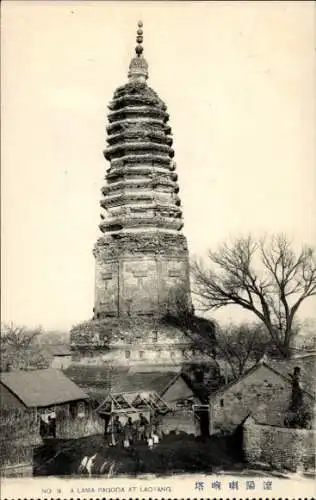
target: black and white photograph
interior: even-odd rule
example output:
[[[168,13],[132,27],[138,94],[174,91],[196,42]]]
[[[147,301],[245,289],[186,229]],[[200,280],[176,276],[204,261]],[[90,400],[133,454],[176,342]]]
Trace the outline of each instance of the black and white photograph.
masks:
[[[138,1],[5,1],[1,8],[2,83],[1,242],[1,306],[0,467],[1,485],[7,498],[207,498],[312,497],[315,493],[316,232],[316,113],[315,4],[309,1]]]

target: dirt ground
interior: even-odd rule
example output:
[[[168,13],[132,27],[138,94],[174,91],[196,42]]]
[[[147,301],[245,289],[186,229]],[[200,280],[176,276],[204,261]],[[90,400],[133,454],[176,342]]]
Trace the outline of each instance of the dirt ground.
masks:
[[[215,469],[221,468],[228,469],[242,469],[242,454],[234,438],[230,436],[212,437],[204,441],[191,435],[171,433],[164,437],[154,449],[150,450],[145,442],[138,443],[128,450],[120,446],[109,447],[102,436],[98,435],[72,440],[55,440],[34,449],[33,462],[33,476],[40,476],[56,475],[61,476],[77,476],[88,472],[87,471],[79,472],[79,468],[82,458],[95,456],[95,462],[91,472],[95,475],[99,475],[102,468],[102,474],[111,475],[135,475],[148,473],[161,475],[173,473],[188,472],[201,472],[210,473]]]

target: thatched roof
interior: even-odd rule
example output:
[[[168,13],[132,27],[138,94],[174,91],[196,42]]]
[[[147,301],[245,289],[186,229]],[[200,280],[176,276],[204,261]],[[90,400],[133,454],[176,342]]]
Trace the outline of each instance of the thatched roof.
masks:
[[[72,381],[61,371],[53,369],[46,369],[42,370],[21,371],[1,373],[1,383],[28,408],[35,408],[53,406],[51,405],[83,400],[88,398],[87,394]]]

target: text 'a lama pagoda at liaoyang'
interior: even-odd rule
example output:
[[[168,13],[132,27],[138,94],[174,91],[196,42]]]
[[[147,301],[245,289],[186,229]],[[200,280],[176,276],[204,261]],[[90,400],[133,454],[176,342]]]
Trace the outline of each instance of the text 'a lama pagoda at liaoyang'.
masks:
[[[183,317],[192,324],[203,320],[194,317],[190,292],[189,259],[187,241],[182,232],[183,224],[178,178],[174,156],[172,133],[166,105],[148,84],[149,71],[148,64],[143,54],[143,23],[138,22],[135,53],[129,65],[127,83],[117,88],[108,107],[107,146],[103,154],[108,163],[100,204],[102,208],[100,228],[102,235],[95,244],[94,253],[96,264],[94,318],[89,324],[72,332],[72,346],[81,360],[87,356],[93,357],[95,363],[111,359],[130,365],[148,363],[173,365],[191,357],[194,351],[190,337],[183,329]],[[103,353],[102,346],[110,342],[110,349]]]

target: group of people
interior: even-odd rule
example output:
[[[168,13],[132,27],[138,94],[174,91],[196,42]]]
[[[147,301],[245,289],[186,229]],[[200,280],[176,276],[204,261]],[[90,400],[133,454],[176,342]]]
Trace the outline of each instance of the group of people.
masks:
[[[148,447],[152,448],[159,443],[160,434],[158,421],[154,416],[150,421],[140,412],[139,417],[136,421],[133,421],[131,417],[128,417],[124,426],[122,423],[118,414],[116,415],[112,423],[112,429],[110,430],[111,436],[110,444],[113,445],[121,444],[124,448],[128,448],[132,446],[137,442],[142,442],[147,441]]]

